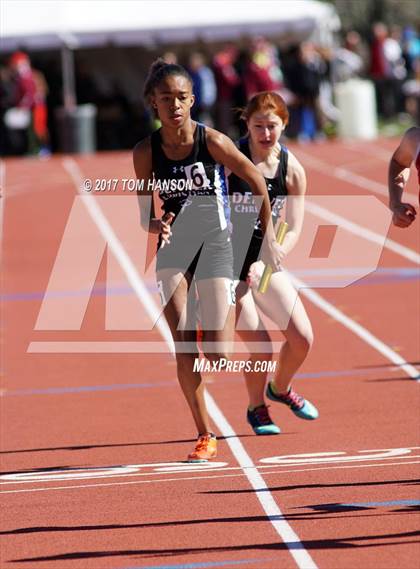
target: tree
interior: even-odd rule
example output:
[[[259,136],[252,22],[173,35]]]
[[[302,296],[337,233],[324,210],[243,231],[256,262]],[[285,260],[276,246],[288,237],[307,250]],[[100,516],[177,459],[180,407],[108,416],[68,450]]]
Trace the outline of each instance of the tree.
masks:
[[[368,38],[370,33],[371,27],[374,22],[380,21],[390,26],[396,25],[400,26],[404,26],[408,25],[415,26],[420,24],[420,19],[418,13],[418,0],[323,0],[335,6],[342,23],[343,30],[348,30],[353,29],[359,32],[363,37]]]

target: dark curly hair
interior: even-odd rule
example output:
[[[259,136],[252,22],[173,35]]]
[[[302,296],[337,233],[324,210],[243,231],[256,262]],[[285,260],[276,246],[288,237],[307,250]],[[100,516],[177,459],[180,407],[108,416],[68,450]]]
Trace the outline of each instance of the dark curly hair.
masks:
[[[188,80],[192,88],[193,82],[191,76],[185,68],[177,64],[167,64],[161,57],[152,63],[145,83],[143,92],[145,100],[150,104],[150,98],[158,84],[164,79],[169,76],[181,76]]]

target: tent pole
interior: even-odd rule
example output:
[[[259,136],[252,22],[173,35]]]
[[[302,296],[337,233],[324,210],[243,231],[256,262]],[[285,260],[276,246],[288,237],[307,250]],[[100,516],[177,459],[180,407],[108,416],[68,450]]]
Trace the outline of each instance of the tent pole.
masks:
[[[75,108],[76,104],[75,79],[74,66],[74,55],[72,50],[64,44],[61,49],[62,68],[63,90],[63,105],[65,109],[69,111]]]
[[[63,42],[61,49],[62,75],[63,85],[63,105],[66,110],[69,111],[73,110],[77,104],[75,82],[75,74],[74,51],[78,44],[77,38],[70,34],[62,34],[61,38]]]

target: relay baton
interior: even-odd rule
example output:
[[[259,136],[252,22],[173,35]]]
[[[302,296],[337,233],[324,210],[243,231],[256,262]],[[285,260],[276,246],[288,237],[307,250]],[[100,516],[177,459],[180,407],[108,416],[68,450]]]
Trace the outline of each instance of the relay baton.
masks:
[[[258,292],[265,293],[268,287],[273,270],[271,266],[267,264],[265,268],[258,287]],[[288,225],[287,222],[281,221],[279,225],[277,233],[276,238],[277,243],[281,245],[283,242],[288,229]]]

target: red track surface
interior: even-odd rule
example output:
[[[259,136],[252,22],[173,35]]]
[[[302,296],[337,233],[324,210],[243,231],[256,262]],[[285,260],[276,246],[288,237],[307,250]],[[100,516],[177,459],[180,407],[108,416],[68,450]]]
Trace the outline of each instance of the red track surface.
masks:
[[[321,418],[313,424],[298,420],[285,408],[270,408],[283,433],[276,437],[254,437],[245,421],[246,395],[240,374],[214,374],[208,377],[208,390],[266,483],[268,491],[256,481],[257,493],[244,473],[256,473],[255,468],[241,468],[230,446],[236,437],[220,438],[218,464],[206,470],[189,466],[175,472],[156,471],[156,464],[183,461],[193,445],[194,428],[176,380],[174,360],[168,351],[160,353],[72,353],[29,353],[27,348],[35,342],[96,342],[101,341],[164,342],[159,331],[105,330],[105,297],[100,291],[105,282],[107,263],[103,258],[81,330],[35,330],[35,326],[63,233],[77,190],[59,155],[47,161],[14,158],[6,162],[3,245],[4,382],[1,403],[1,471],[14,476],[1,479],[2,505],[1,568],[36,569],[183,567],[243,567],[270,569],[301,567],[338,568],[415,569],[419,565],[418,526],[419,402],[419,383],[337,320],[304,298],[316,336],[314,348],[295,382],[296,388],[318,406]],[[409,363],[419,368],[419,281],[415,263],[385,247],[376,273],[347,288],[318,289],[323,298],[377,337]],[[385,203],[385,197],[356,183],[333,177],[339,167],[385,188],[387,162],[397,140],[380,140],[374,143],[325,143],[293,148],[307,170],[310,194],[345,195],[373,195]],[[85,178],[132,178],[131,157],[126,152],[73,158]],[[419,219],[409,230],[390,228],[388,238],[418,252],[419,248]],[[265,499],[271,495],[289,525],[278,534],[257,497]],[[309,457],[282,464],[259,462],[266,457],[342,452],[311,463]],[[64,310],[74,289],[70,277],[64,295],[57,299],[57,310]],[[415,200],[416,186],[413,174],[408,191]],[[115,468],[129,465],[148,465],[118,472]],[[295,559],[290,552],[303,551],[307,557]],[[402,278],[403,267],[411,277]],[[84,469],[82,477],[72,469]],[[348,214],[357,220],[357,211]]]

